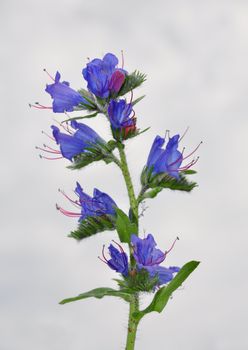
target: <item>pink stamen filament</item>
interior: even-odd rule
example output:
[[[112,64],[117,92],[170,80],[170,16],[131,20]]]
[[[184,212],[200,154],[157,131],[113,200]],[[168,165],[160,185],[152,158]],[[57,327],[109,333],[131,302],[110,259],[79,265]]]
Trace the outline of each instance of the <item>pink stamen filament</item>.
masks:
[[[120,249],[121,253],[125,253],[122,247],[119,243],[114,240],[111,241],[114,242]]]
[[[56,154],[61,154],[61,152],[60,151],[52,150],[47,150],[37,146],[35,148],[39,150],[43,151],[47,153]]]
[[[29,106],[37,109],[52,109],[52,107],[46,106],[44,106],[40,104],[37,102],[36,101],[35,105],[31,104],[29,104]]]
[[[201,141],[195,149],[189,154],[185,157],[182,159],[184,160],[188,158],[196,152],[203,142]]]
[[[104,249],[105,251],[105,245],[103,245],[102,251],[102,255],[106,263],[108,261],[105,255]]]
[[[189,129],[189,127],[187,127],[185,131],[181,137],[180,138],[178,142],[178,143],[184,138],[187,133]]]
[[[55,80],[48,71],[44,68],[43,70],[55,83]]]
[[[79,202],[70,198],[65,192],[60,189],[58,191],[67,199],[73,204],[78,207],[82,207],[81,206]]]
[[[103,262],[108,265],[108,263],[103,259],[99,256],[97,257]]]
[[[53,148],[45,144],[43,144],[43,147],[50,149],[48,150],[56,151],[60,153],[62,153],[60,151]]]
[[[56,141],[54,137],[51,136],[44,131],[42,129],[42,133],[48,137],[50,139],[54,141]]]
[[[64,156],[52,158],[41,155],[38,156],[42,159],[51,160],[56,160],[64,158],[62,157]]]
[[[80,217],[81,215],[81,213],[77,213],[68,211],[62,208],[56,204],[56,209],[58,210],[63,214],[69,217]]]
[[[173,249],[177,240],[179,240],[179,236],[178,238],[177,236],[169,250],[165,251],[165,256]]]
[[[72,135],[73,133],[72,128],[70,131],[68,124],[66,124],[66,126],[54,119],[53,119],[55,122],[56,123],[61,127],[67,132]]]

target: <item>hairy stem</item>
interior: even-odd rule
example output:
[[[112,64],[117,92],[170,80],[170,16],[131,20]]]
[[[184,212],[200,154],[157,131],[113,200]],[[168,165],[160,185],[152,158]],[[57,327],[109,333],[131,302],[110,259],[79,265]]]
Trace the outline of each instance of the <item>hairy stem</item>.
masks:
[[[120,156],[120,166],[126,185],[130,203],[130,207],[133,216],[132,219],[138,225],[138,202],[135,195],[134,189],[129,170],[123,144],[119,143],[118,148]],[[139,311],[139,298],[138,294],[134,294],[130,302],[129,307],[129,316],[127,336],[126,345],[126,350],[134,350],[135,345],[136,335],[138,325],[138,321],[133,318],[133,313]],[[130,257],[131,267],[135,263],[132,255],[130,251]]]
[[[133,313],[139,310],[139,301],[138,294],[134,294],[132,300],[130,303],[129,312],[129,317],[128,328],[127,333],[126,346],[125,350],[134,350],[135,348],[135,344],[137,329],[139,321],[135,320],[133,317]]]
[[[137,199],[136,199],[133,186],[129,170],[125,153],[123,144],[119,143],[118,145],[119,155],[120,153],[121,167],[122,173],[125,181],[128,193],[130,204],[130,206],[136,222],[138,223],[138,206]]]

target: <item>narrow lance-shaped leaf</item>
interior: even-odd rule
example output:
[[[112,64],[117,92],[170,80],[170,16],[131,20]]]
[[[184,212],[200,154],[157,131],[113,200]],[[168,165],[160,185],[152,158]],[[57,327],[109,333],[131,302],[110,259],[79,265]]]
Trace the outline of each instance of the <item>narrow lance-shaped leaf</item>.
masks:
[[[137,226],[136,224],[131,222],[129,218],[121,209],[117,208],[116,211],[117,212],[116,229],[117,231],[121,242],[130,243],[130,238],[132,234],[136,234],[137,232]]]
[[[134,317],[139,320],[140,319],[147,314],[154,311],[158,312],[162,312],[173,292],[181,286],[182,284],[195,269],[196,269],[200,262],[196,261],[191,261],[187,263],[186,263],[177,274],[169,284],[165,286],[158,290],[149,306],[145,309],[141,311],[134,313]]]
[[[62,300],[59,304],[63,305],[64,304],[92,297],[100,299],[106,296],[112,296],[119,297],[123,299],[128,302],[130,301],[131,294],[126,292],[121,291],[112,289],[113,288],[107,288],[101,287],[103,288],[98,288],[91,290],[91,291],[80,294],[79,295],[75,297],[69,298]]]

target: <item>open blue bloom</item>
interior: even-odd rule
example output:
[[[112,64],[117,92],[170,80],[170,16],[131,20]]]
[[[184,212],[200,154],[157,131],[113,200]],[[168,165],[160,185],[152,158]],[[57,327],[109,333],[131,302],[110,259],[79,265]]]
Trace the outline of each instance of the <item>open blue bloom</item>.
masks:
[[[124,82],[125,78],[125,72],[121,69],[115,68],[118,64],[118,60],[116,56],[111,53],[107,53],[102,60],[97,58],[90,61],[82,71],[84,79],[88,82],[87,86],[89,91],[98,97],[103,98],[107,98],[114,93],[118,93]]]
[[[111,125],[113,131],[117,130],[121,132],[122,130],[123,132],[123,137],[125,138],[130,132],[134,132],[136,129],[136,120],[133,115],[131,116],[132,111],[133,113],[132,104],[130,103],[126,103],[125,99],[118,100],[120,101],[112,100],[110,101],[108,109],[108,114]]]
[[[77,181],[75,192],[79,199],[75,200],[70,198],[62,191],[60,191],[70,202],[80,209],[80,212],[71,212],[64,209],[57,205],[57,209],[62,213],[67,216],[72,217],[78,217],[80,222],[84,220],[89,217],[96,217],[108,215],[112,216],[116,216],[116,208],[117,206],[113,199],[107,194],[95,188],[93,192],[93,198],[84,192],[80,184]]]
[[[93,197],[91,197],[85,193],[84,193],[82,188],[78,182],[75,191],[79,198],[79,202],[81,206],[81,214],[80,219],[81,221],[90,216],[99,216],[106,215],[106,214],[114,216],[116,213],[115,209],[117,206],[113,199],[110,196],[103,192],[95,188],[93,193]]]
[[[162,148],[165,142],[165,138],[159,137],[161,136],[156,136],[151,149],[148,157],[147,164],[148,169],[152,167],[154,174],[166,173],[175,178],[179,178],[180,167],[182,163],[183,159],[183,155],[178,149],[178,144],[180,136],[179,135],[175,135],[170,138],[166,145],[165,149]]]
[[[80,103],[87,104],[89,103],[76,91],[69,87],[69,83],[65,81],[64,80],[61,84],[60,79],[61,76],[59,72],[57,72],[55,78],[55,80],[53,84],[47,85],[45,91],[49,93],[51,96],[53,100],[53,112],[58,113],[64,113],[65,111],[70,112],[74,110],[74,107],[77,107]]]
[[[164,260],[167,254],[172,248],[167,252],[163,252],[156,248],[156,243],[153,236],[150,233],[146,238],[142,239],[137,236],[133,234],[131,237],[131,242],[133,249],[133,255],[137,264],[138,271],[139,270],[143,269],[147,270],[151,278],[157,276],[159,285],[167,283],[173,278],[173,274],[181,269],[177,267],[171,267],[167,268],[159,266]],[[175,242],[174,242],[172,247],[174,246]]]
[[[115,242],[118,246],[119,250],[111,244],[108,248],[109,252],[109,254],[111,258],[109,259],[106,258],[104,252],[104,246],[102,253],[103,257],[102,261],[106,262],[109,267],[117,272],[122,274],[125,278],[128,274],[128,259],[127,255],[119,244]]]
[[[63,157],[70,160],[77,155],[86,152],[90,152],[86,148],[91,146],[95,144],[105,144],[105,141],[92,129],[88,126],[82,123],[79,123],[75,121],[71,121],[71,126],[75,131],[68,129],[69,134],[62,133],[58,127],[53,125],[51,127],[53,131],[53,135],[57,143],[60,147],[61,153]]]

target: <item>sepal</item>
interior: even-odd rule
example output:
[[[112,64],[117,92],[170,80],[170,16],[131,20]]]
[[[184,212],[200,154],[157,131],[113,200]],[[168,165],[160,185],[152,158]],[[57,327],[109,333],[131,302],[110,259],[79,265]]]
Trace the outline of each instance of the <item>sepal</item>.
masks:
[[[76,108],[73,109],[76,110],[80,110],[84,109],[89,111],[93,111],[98,109],[96,103],[94,101],[93,93],[92,95],[89,91],[82,88],[77,92],[89,103],[85,104],[81,103],[78,107],[78,109]]]
[[[100,299],[106,296],[113,296],[121,298],[128,302],[130,302],[131,298],[131,294],[128,294],[130,293],[119,290],[115,290],[111,288],[105,287],[101,287],[103,288],[97,288],[92,290],[78,295],[78,296],[70,298],[65,299],[59,302],[61,305],[80,300],[93,297],[99,299]]]
[[[126,278],[122,280],[116,279],[115,280],[118,284],[121,290],[123,290],[127,291],[131,293],[146,292],[153,292],[156,287],[158,284],[159,280],[157,276],[155,276],[151,278],[147,270],[143,269],[142,269],[137,272],[136,270],[131,270]]]
[[[133,90],[138,87],[143,83],[146,81],[146,75],[136,70],[133,73],[126,75],[124,83],[121,88],[119,92],[118,91],[118,96],[122,96]]]
[[[166,173],[154,174],[152,166],[149,168],[145,167],[141,174],[141,181],[143,192],[139,199],[139,202],[146,198],[154,198],[162,189],[167,188],[172,190],[176,190],[189,192],[198,185],[194,182],[188,181],[185,175],[191,174],[195,174],[196,172],[192,170],[182,171],[179,173],[178,178],[173,177]],[[151,188],[151,191],[146,191]]]
[[[67,168],[75,170],[76,169],[80,169],[88,165],[93,162],[102,160],[107,164],[113,161],[115,161],[115,157],[112,152],[116,147],[116,142],[113,140],[111,140],[107,143],[100,143],[100,142],[92,144],[92,147],[88,147],[84,148],[88,151],[82,153],[78,155],[73,158],[73,163]]]
[[[100,232],[113,230],[115,229],[115,222],[116,218],[113,216],[109,215],[105,214],[107,215],[87,217],[79,223],[77,230],[71,232],[68,236],[69,237],[73,238],[79,241],[83,239],[87,238]]]

